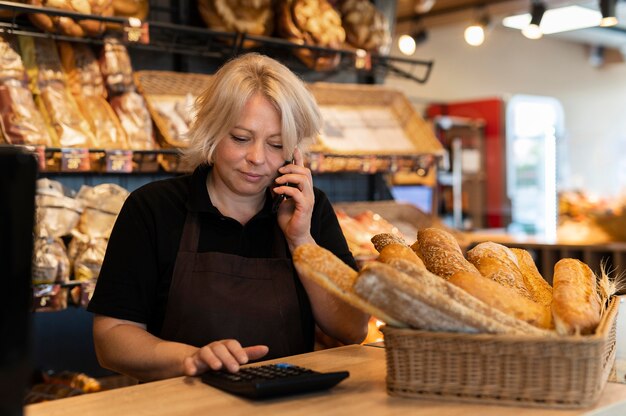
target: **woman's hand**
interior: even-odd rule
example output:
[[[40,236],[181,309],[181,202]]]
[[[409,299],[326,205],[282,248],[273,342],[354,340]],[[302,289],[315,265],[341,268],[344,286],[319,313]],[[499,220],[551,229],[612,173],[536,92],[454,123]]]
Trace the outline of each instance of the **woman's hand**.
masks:
[[[294,163],[283,166],[279,170],[280,175],[275,181],[277,186],[273,189],[276,194],[283,194],[291,198],[282,202],[278,211],[278,223],[286,238],[290,251],[302,244],[314,242],[310,232],[312,213],[315,201],[311,171],[304,166],[303,155],[297,147],[294,152]],[[288,183],[292,186],[283,186]]]
[[[213,342],[199,349],[191,356],[184,358],[184,373],[188,376],[195,376],[203,373],[209,370],[219,370],[224,368],[230,372],[237,372],[240,366],[247,363],[251,360],[255,360],[265,356],[268,352],[268,347],[264,345],[259,345],[247,347],[242,347],[239,342],[233,339],[227,339]]]

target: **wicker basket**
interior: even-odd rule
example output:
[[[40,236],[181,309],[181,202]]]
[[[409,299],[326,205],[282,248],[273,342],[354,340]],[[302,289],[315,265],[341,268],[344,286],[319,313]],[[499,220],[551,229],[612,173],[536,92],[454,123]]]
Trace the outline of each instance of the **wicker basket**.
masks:
[[[135,83],[140,93],[144,96],[149,111],[156,127],[157,135],[157,139],[162,147],[171,148],[182,148],[187,147],[187,143],[172,136],[169,131],[167,121],[163,119],[156,107],[159,102],[173,102],[184,99],[187,94],[191,94],[195,97],[206,89],[211,79],[211,75],[187,73],[181,73],[166,71],[137,71],[134,73]]]
[[[591,336],[546,338],[534,336],[516,336],[481,334],[438,333],[387,326],[383,328],[385,342],[387,369],[387,390],[390,395],[426,399],[556,408],[576,408],[590,406],[597,401],[606,383],[615,360],[616,320],[619,304],[619,298],[613,298],[595,334]]]

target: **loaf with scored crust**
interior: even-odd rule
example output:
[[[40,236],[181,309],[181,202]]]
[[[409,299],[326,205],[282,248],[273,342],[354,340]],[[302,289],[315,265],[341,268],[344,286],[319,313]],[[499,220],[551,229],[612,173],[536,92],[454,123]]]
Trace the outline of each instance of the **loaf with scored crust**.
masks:
[[[584,262],[574,259],[566,258],[558,261],[554,268],[553,285],[552,313],[557,333],[564,335],[574,334],[580,335],[593,333],[600,321],[601,315],[601,302],[597,290],[596,277],[591,269]]]
[[[467,258],[479,271],[484,276],[514,290],[519,294],[531,300],[531,295],[524,281],[524,278],[518,265],[517,258],[513,252],[507,247],[497,243],[491,242],[484,242],[477,245],[467,252]]]
[[[552,301],[552,288],[548,282],[543,277],[540,273],[531,255],[527,250],[516,248],[511,248],[511,250],[517,258],[519,268],[522,273],[525,285],[534,301],[549,308]]]
[[[449,278],[449,282],[459,287],[488,305],[521,320],[541,328],[548,329],[552,326],[551,319],[550,309],[543,306],[521,295],[513,289],[502,285],[482,275],[463,271],[459,271]]]

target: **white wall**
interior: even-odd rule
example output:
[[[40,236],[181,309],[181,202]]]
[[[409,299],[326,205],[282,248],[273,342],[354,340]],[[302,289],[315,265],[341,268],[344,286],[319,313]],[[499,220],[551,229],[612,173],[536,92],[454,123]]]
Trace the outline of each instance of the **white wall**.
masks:
[[[413,58],[434,60],[433,70],[428,83],[422,84],[392,76],[387,78],[386,85],[403,90],[421,111],[428,102],[456,101],[498,96],[506,98],[514,93],[551,96],[562,102],[565,114],[566,150],[561,168],[563,173],[561,189],[579,188],[602,195],[613,195],[626,189],[626,64],[621,63],[595,68],[589,64],[587,46],[546,36],[538,41],[527,40],[519,31],[494,26],[482,47],[471,47],[463,41],[463,25],[431,28],[427,42],[419,46]]]

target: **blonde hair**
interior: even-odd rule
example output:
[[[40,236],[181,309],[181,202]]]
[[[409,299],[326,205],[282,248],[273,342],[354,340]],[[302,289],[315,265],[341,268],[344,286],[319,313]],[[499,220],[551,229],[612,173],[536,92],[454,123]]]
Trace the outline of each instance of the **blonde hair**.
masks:
[[[314,98],[300,78],[283,65],[272,58],[255,53],[249,53],[230,60],[215,73],[209,86],[196,100],[197,115],[189,133],[190,145],[184,152],[183,157],[186,164],[192,168],[204,163],[214,163],[213,156],[216,147],[236,124],[247,101],[256,94],[261,94],[276,108],[281,120],[281,134],[285,161],[291,158],[295,147],[304,141],[316,137],[322,126],[322,117]]]

